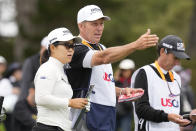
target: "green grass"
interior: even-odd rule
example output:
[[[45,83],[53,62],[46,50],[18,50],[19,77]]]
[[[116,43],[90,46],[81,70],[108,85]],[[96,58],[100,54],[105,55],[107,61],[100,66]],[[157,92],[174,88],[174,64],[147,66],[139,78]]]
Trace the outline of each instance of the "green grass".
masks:
[[[6,131],[4,126],[3,123],[0,123],[0,131]]]

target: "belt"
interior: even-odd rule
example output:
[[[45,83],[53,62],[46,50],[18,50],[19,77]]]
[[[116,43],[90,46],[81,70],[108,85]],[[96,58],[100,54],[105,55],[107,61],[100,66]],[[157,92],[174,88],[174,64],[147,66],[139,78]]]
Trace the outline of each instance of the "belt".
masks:
[[[63,131],[60,127],[56,126],[46,125],[38,122],[36,125],[38,126],[36,127],[42,128],[51,129],[59,131]]]

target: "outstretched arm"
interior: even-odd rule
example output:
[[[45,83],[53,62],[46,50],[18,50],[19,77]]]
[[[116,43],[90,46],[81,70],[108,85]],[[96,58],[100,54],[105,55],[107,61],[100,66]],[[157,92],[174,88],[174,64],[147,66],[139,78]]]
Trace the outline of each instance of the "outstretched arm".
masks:
[[[148,48],[156,45],[157,42],[158,44],[158,39],[157,35],[151,35],[150,33],[150,29],[148,29],[146,33],[141,36],[135,41],[131,43],[121,46],[119,46],[108,48],[103,51],[99,51],[94,54],[92,58],[91,65],[94,66],[104,64],[111,63],[119,60],[127,56],[137,50],[140,50]]]

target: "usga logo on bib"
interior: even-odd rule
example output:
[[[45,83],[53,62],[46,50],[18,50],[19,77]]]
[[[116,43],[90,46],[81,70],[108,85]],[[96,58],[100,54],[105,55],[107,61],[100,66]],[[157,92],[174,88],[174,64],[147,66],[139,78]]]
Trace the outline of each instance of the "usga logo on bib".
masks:
[[[179,107],[179,102],[177,100],[173,99],[165,98],[161,98],[161,105],[165,107],[175,107],[175,108]]]

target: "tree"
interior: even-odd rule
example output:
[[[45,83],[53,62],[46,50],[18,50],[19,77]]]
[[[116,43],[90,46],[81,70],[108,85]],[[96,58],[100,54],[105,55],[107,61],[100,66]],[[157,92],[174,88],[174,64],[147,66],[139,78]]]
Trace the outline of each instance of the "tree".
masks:
[[[196,36],[195,38],[196,34],[196,27],[195,22],[196,24],[196,0],[194,0],[193,6],[192,17],[190,23],[190,27],[189,42],[188,48],[189,54],[190,54],[192,58],[196,58]]]
[[[16,38],[14,46],[14,54],[15,60],[17,60],[22,61],[24,58],[24,52],[26,47],[34,47],[29,45],[34,45],[34,38],[39,30],[32,22],[32,17],[38,13],[37,10],[37,0],[30,0],[26,1],[22,0],[16,0],[16,7],[18,15],[17,16],[17,20],[19,28],[19,33],[17,37]]]
[[[118,8],[120,7],[119,1],[112,0],[108,1],[101,1],[93,2],[90,0],[83,1],[73,0],[30,0],[26,1],[20,0],[16,0],[17,11],[18,13],[17,20],[19,27],[19,34],[16,38],[14,49],[14,56],[16,60],[22,60],[26,57],[38,51],[40,46],[40,42],[42,38],[46,36],[49,32],[55,28],[60,27],[66,27],[71,30],[73,34],[77,34],[77,25],[76,21],[77,17],[77,13],[80,8],[88,4],[96,4],[106,7],[105,9]]]

